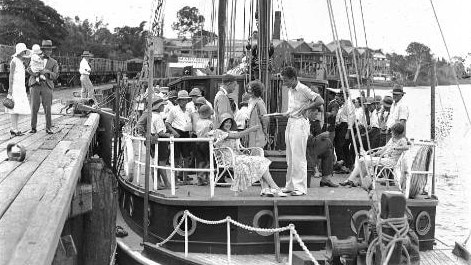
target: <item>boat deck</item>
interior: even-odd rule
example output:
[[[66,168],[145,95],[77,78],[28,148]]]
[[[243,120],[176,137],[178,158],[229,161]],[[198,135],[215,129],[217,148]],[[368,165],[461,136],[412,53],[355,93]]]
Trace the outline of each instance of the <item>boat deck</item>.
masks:
[[[221,205],[227,205],[232,206],[240,204],[247,205],[273,205],[273,201],[276,200],[284,205],[306,203],[314,205],[318,204],[321,205],[327,202],[330,205],[370,205],[370,199],[368,193],[363,189],[359,187],[344,187],[340,186],[336,188],[324,187],[319,187],[320,178],[311,178],[311,186],[305,196],[289,196],[284,198],[276,197],[260,197],[260,186],[250,186],[247,190],[236,195],[228,186],[217,186],[215,189],[215,196],[210,199],[210,190],[209,186],[186,185],[178,186],[174,197],[169,190],[150,191],[151,199],[159,200],[160,203],[167,204],[175,204],[179,205],[184,204],[190,206],[196,206],[207,205],[210,201],[212,206]],[[437,205],[438,201],[434,199],[429,199],[424,196],[423,197],[411,200],[408,200],[408,205],[426,204],[433,205]],[[334,174],[332,181],[339,184],[347,178],[347,174]],[[127,182],[127,184],[143,190],[143,183],[136,184],[135,179],[133,183]],[[381,192],[388,189],[384,186],[378,186],[377,190]],[[398,190],[398,188],[390,185],[389,190]]]
[[[66,220],[69,214],[71,201],[81,174],[82,165],[85,160],[99,122],[99,114],[91,114],[87,117],[52,115],[54,134],[50,135],[45,133],[45,120],[44,115],[38,115],[37,133],[33,134],[28,133],[30,126],[30,116],[23,116],[19,122],[19,130],[26,132],[24,136],[10,138],[10,116],[2,111],[0,117],[0,264],[51,264]],[[9,143],[21,144],[26,150],[26,160],[22,162],[8,161],[6,149]],[[54,104],[53,113],[59,113],[60,104]]]

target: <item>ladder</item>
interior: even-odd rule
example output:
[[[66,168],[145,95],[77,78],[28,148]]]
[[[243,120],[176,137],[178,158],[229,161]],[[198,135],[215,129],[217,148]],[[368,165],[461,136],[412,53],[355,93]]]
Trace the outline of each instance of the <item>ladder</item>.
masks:
[[[283,206],[276,200],[274,200],[274,222],[275,228],[279,228],[281,226],[285,226],[291,223],[295,225],[300,236],[302,240],[305,244],[313,244],[326,243],[328,238],[331,234],[329,207],[328,203],[324,202],[324,204],[318,206],[322,208],[322,214],[313,214],[305,213],[301,214],[283,213]],[[290,238],[289,235],[281,235],[278,233],[274,234],[275,249],[275,253],[277,261],[281,262],[280,253],[281,244],[285,243],[285,244],[289,243]],[[322,232],[313,234],[303,234],[301,230],[297,228],[299,223],[300,226],[303,223],[309,223],[313,225],[320,224],[325,227]],[[290,205],[286,205],[285,208],[290,208]]]

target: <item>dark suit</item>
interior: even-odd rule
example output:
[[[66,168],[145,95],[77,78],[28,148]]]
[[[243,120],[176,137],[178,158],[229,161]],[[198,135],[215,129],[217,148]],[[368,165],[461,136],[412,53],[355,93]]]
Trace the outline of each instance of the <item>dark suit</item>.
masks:
[[[50,130],[52,126],[51,115],[52,96],[54,85],[54,81],[58,78],[59,74],[59,67],[57,61],[50,57],[49,56],[45,67],[46,73],[44,74],[47,80],[37,83],[35,79],[38,73],[34,74],[28,66],[27,71],[30,75],[28,82],[30,87],[31,105],[31,128],[36,130],[37,120],[37,115],[39,108],[40,104],[42,103],[46,118],[46,129]]]

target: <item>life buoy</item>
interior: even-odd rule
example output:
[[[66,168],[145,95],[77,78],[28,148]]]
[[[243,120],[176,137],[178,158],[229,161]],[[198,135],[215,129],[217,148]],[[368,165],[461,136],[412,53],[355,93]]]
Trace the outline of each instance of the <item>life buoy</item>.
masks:
[[[124,145],[125,149],[124,154],[124,170],[127,177],[127,180],[131,182],[133,181],[134,173],[134,151],[132,139],[129,137],[125,137]]]

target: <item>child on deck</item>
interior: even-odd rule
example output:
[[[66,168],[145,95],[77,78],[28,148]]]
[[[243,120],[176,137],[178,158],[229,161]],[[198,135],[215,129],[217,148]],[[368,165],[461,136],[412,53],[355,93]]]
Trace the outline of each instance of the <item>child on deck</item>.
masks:
[[[46,80],[46,77],[41,73],[44,69],[45,68],[45,64],[42,51],[39,45],[35,43],[32,47],[32,53],[30,64],[30,68],[33,73],[35,77],[36,83],[38,83],[42,80]]]
[[[208,132],[213,130],[213,125],[212,116],[214,112],[210,106],[204,104],[199,107],[197,103],[198,112],[193,114],[192,118],[192,122],[193,130],[198,138],[204,138],[208,137]],[[196,163],[198,168],[207,168],[209,164],[209,146],[208,142],[196,142],[195,149],[195,155]],[[209,182],[208,175],[205,173],[198,173],[198,185],[207,185]]]

